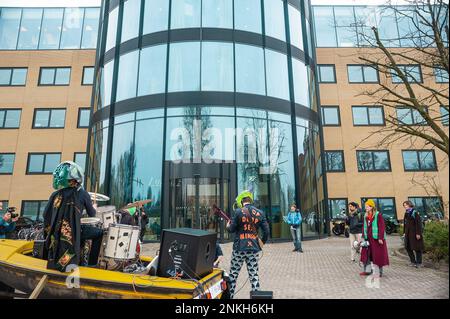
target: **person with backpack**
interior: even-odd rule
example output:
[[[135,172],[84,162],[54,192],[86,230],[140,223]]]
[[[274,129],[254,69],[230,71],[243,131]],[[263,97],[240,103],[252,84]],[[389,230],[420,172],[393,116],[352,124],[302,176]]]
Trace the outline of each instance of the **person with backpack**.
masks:
[[[419,212],[414,208],[414,204],[410,200],[403,202],[403,206],[405,209],[405,213],[403,221],[404,225],[404,238],[405,248],[407,252],[410,259],[409,266],[419,268],[423,267],[422,262],[422,252],[424,251],[423,232],[422,221]]]
[[[303,253],[301,242],[301,229],[302,217],[300,212],[295,204],[292,204],[287,216],[283,218],[285,219],[284,220],[290,227],[290,229],[294,245],[294,249],[293,252],[298,252]]]
[[[355,202],[351,202],[348,204],[349,212],[346,218],[346,223],[349,227],[349,236],[351,248],[351,261],[355,263],[355,258],[357,250],[357,246],[355,246],[355,241],[358,246],[361,241],[362,236],[362,232],[364,217],[359,209],[359,205]]]

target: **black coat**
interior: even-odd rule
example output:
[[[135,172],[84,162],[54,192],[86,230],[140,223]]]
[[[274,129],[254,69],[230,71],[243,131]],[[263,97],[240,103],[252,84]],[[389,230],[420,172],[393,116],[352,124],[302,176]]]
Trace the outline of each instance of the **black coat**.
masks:
[[[363,213],[358,210],[354,213],[350,212],[348,217],[347,217],[346,221],[349,226],[349,232],[352,234],[362,234],[362,231],[364,219]]]
[[[406,247],[412,250],[419,251],[423,251],[424,249],[423,234],[423,230],[422,223],[419,212],[414,209],[412,214],[405,212],[403,223],[404,223],[405,247]],[[418,241],[415,235],[420,235],[420,239]]]

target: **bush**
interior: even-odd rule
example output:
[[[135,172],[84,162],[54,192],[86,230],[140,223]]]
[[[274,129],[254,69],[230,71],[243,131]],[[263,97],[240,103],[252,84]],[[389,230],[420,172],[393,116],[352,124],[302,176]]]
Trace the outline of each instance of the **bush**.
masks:
[[[439,221],[431,221],[426,223],[423,235],[424,237],[425,250],[428,255],[434,262],[438,262],[444,259],[448,264],[449,252],[449,228],[448,223]]]

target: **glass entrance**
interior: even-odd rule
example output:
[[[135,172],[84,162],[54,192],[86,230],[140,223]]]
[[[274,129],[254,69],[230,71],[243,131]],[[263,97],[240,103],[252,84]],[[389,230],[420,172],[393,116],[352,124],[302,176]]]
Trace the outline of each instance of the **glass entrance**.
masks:
[[[220,207],[226,212],[228,212],[229,192],[229,181],[224,179],[216,178],[208,178],[196,176],[195,177],[170,179],[170,217],[169,222],[171,228],[186,227],[207,230],[217,232],[219,239],[228,239],[228,234],[225,230],[225,221],[221,218],[215,215],[213,209],[214,204]]]

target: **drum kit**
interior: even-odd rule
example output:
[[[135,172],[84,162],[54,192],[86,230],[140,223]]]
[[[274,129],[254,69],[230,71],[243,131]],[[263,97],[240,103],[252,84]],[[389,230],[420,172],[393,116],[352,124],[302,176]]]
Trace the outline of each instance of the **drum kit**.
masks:
[[[114,269],[119,265],[123,265],[127,262],[131,262],[137,258],[140,250],[140,243],[139,238],[140,232],[141,216],[140,211],[143,206],[152,200],[141,200],[128,204],[121,210],[136,207],[138,212],[138,226],[126,225],[120,223],[120,214],[116,212],[116,206],[110,205],[97,207],[97,212],[96,217],[91,217],[81,218],[81,225],[88,225],[102,229],[104,234],[102,243],[102,247],[99,258],[99,264],[101,268],[111,268],[111,263]],[[108,201],[110,198],[104,195],[96,193],[89,193],[94,203]]]

